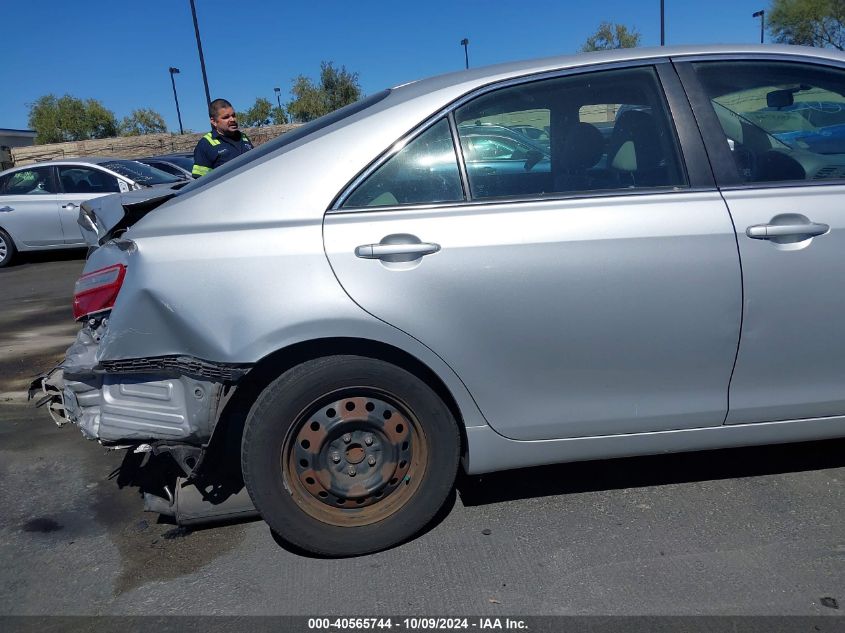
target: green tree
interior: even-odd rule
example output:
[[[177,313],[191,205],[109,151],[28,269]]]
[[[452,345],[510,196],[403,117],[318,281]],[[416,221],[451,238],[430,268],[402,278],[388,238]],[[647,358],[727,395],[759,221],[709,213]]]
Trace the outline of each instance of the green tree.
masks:
[[[629,29],[624,25],[604,21],[600,25],[596,33],[589,37],[581,48],[579,52],[589,52],[593,51],[636,47],[640,44],[641,34],[635,29]]]
[[[129,116],[123,118],[119,126],[119,131],[121,136],[136,136],[141,135],[167,132],[167,126],[162,116],[154,110],[146,108],[135,109]]]
[[[820,47],[831,47],[841,51],[845,49],[845,32],[842,27],[845,22],[845,0],[773,0],[768,15],[768,29],[774,41],[782,43]]]
[[[335,68],[332,62],[321,62],[320,85],[315,85],[310,78],[300,75],[294,80],[292,89],[293,99],[287,106],[287,110],[293,120],[303,122],[308,122],[339,108],[359,100],[362,95],[358,73],[349,72],[345,67]]]
[[[275,125],[279,125],[288,123],[288,118],[283,107],[275,106],[272,109],[272,123]]]
[[[244,112],[239,112],[237,116],[239,124],[244,127],[258,127],[270,124],[273,118],[273,107],[271,102],[267,98],[259,97],[249,109]]]
[[[69,95],[60,97],[51,94],[42,96],[29,106],[28,126],[37,132],[36,143],[40,144],[101,138],[116,136],[118,127],[114,113],[94,99],[82,100]]]

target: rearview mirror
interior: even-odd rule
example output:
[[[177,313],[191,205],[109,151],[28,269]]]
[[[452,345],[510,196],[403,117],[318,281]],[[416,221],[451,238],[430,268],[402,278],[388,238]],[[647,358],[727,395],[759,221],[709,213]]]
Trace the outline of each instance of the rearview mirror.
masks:
[[[767,106],[771,108],[780,108],[793,105],[794,101],[793,90],[776,90],[766,94]]]

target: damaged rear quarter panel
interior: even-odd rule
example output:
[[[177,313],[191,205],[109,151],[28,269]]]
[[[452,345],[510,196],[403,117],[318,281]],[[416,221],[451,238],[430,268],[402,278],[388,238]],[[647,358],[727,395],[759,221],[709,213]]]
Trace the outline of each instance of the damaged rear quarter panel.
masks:
[[[98,361],[165,356],[188,356],[215,363],[253,364],[277,350],[305,341],[328,338],[357,338],[382,342],[408,352],[433,370],[443,381],[456,400],[466,426],[487,425],[462,382],[436,354],[405,333],[369,315],[354,303],[338,284],[322,250],[322,231],[320,222],[204,233],[200,236],[160,236],[137,239],[137,249],[130,255],[126,278],[98,351]]]
[[[331,134],[280,156],[267,158],[234,176],[173,199],[138,221],[123,235],[136,246],[131,252],[119,250],[111,243],[95,252],[86,266],[86,273],[119,261],[127,265],[127,274],[97,353],[97,361],[168,356],[187,356],[215,363],[252,364],[290,345],[312,340],[339,337],[375,340],[401,349],[420,360],[440,377],[454,396],[468,426],[485,425],[463,383],[437,355],[409,335],[371,316],[354,303],[338,283],[323,251],[322,218],[335,195],[366,164],[361,160],[327,160],[321,145],[337,150]],[[365,147],[374,157],[406,131],[402,119],[380,127],[375,135],[372,126],[346,126],[342,131],[351,147]]]

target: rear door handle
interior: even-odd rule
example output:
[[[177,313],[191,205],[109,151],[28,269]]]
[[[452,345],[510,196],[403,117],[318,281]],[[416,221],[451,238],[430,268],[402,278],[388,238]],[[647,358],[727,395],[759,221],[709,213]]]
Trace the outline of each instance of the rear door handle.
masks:
[[[371,259],[385,259],[393,256],[410,255],[421,257],[425,255],[436,253],[441,249],[440,245],[433,243],[409,243],[405,244],[375,244],[361,245],[355,248],[355,255],[360,258]]]
[[[766,224],[756,225],[748,227],[745,234],[752,239],[768,239],[780,237],[799,236],[815,237],[827,233],[830,227],[828,225],[820,223],[809,223],[807,224],[786,224],[782,225]]]
[[[68,209],[72,210],[80,207],[76,204],[71,202],[63,205],[62,206],[63,209]]]
[[[3,206],[5,207],[0,207],[0,212],[10,212],[14,210],[14,208],[9,206]]]

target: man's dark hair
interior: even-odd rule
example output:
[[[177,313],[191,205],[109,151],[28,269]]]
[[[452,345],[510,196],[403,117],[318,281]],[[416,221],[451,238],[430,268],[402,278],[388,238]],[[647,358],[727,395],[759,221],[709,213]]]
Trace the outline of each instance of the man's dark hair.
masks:
[[[214,99],[209,105],[209,116],[212,118],[217,118],[217,115],[221,109],[226,108],[233,108],[232,104],[228,101],[224,99]]]

